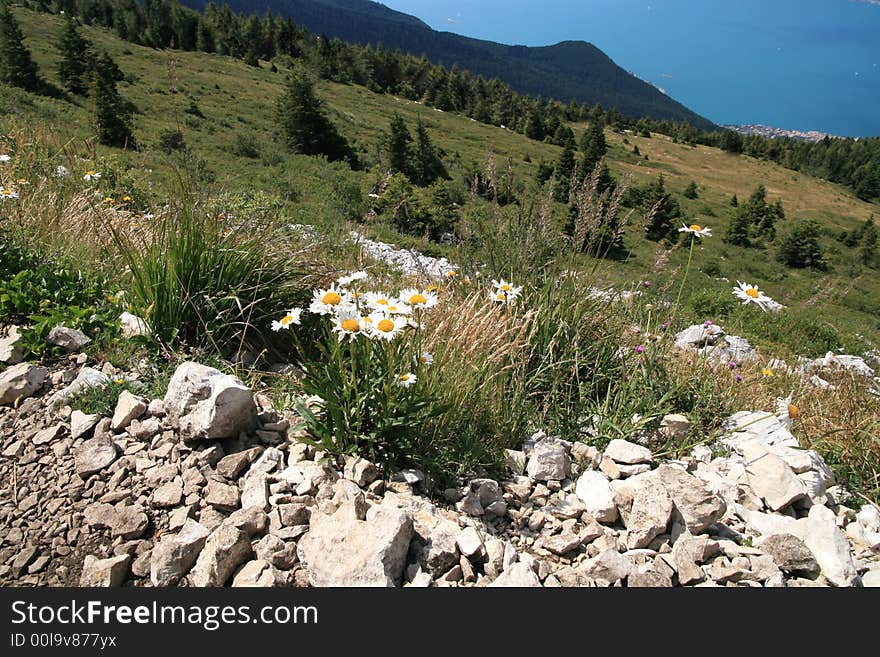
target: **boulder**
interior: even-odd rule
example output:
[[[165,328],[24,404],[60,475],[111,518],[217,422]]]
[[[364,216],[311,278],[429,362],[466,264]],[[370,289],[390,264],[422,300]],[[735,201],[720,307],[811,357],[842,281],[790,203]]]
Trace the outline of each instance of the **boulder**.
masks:
[[[70,428],[71,438],[75,440],[85,435],[94,428],[100,419],[100,415],[96,414],[86,414],[78,410],[73,410],[70,419]]]
[[[252,391],[238,378],[194,362],[185,362],[178,367],[171,379],[164,400],[165,411],[172,424],[179,428],[184,437],[191,439],[211,439],[236,438],[240,433],[253,430],[256,426],[257,409]]]
[[[76,449],[74,455],[76,472],[82,479],[86,479],[89,475],[99,472],[114,462],[117,457],[116,446],[108,435],[100,435],[86,441]]]
[[[627,536],[627,545],[629,549],[646,548],[657,536],[665,532],[671,518],[673,509],[673,501],[654,473],[639,475],[639,481],[634,491],[632,507],[626,520]]]
[[[142,537],[148,526],[150,520],[139,505],[120,505],[116,507],[106,503],[95,502],[85,507],[84,514],[84,520],[87,525],[100,529],[110,529],[113,537],[119,537],[125,540],[132,540]]]
[[[646,447],[621,439],[612,439],[604,451],[604,455],[617,463],[628,465],[632,465],[646,463],[650,463],[652,456],[651,451]]]
[[[151,335],[151,331],[145,320],[129,312],[123,312],[119,317],[120,326],[122,337],[129,338],[140,336],[147,336]]]
[[[188,519],[178,533],[174,535],[164,535],[151,551],[150,564],[150,577],[154,586],[159,587],[173,586],[187,573],[196,561],[210,533],[209,530],[194,520]]]
[[[41,388],[46,379],[48,369],[27,363],[19,363],[0,372],[0,404],[13,404],[16,400],[26,398],[31,396]]]
[[[223,586],[238,566],[253,555],[250,538],[248,534],[233,526],[221,524],[207,539],[194,565],[189,577],[194,586],[203,587],[214,587]]]
[[[769,451],[767,447],[756,440],[741,443],[739,448],[746,460],[746,473],[749,485],[754,493],[763,499],[768,508],[777,511],[806,496],[807,491],[804,485],[785,461]]]
[[[52,403],[58,403],[70,396],[78,393],[90,387],[102,387],[109,383],[109,377],[100,371],[90,367],[83,367],[73,382],[52,396]]]
[[[676,440],[681,439],[686,437],[690,431],[691,423],[687,416],[680,414],[667,414],[661,419],[660,430],[663,435],[670,439]]]
[[[814,556],[821,570],[821,574],[832,584],[839,587],[855,586],[858,581],[858,576],[853,562],[849,543],[844,534],[837,526],[834,512],[825,506],[815,505],[810,508],[807,519],[804,543]]]
[[[371,507],[364,521],[359,520],[346,503],[332,515],[317,513],[312,514],[309,532],[299,541],[297,552],[300,561],[305,565],[312,585],[322,587],[334,586],[387,587],[400,586],[413,529],[413,521],[409,512],[385,505]]]
[[[10,365],[14,365],[22,362],[24,355],[23,350],[19,344],[21,340],[22,336],[17,326],[10,326],[0,330],[0,362]]]
[[[528,564],[521,562],[517,562],[512,564],[497,578],[488,586],[493,587],[524,588],[532,588],[541,587],[541,582],[536,574]]]
[[[564,444],[550,439],[544,439],[537,443],[532,450],[526,469],[528,476],[537,481],[562,480],[569,476],[571,468],[571,462],[568,450]]]
[[[575,494],[583,503],[588,513],[599,522],[612,523],[618,519],[618,510],[615,500],[614,492],[608,480],[601,472],[589,470],[583,473],[576,482]]]
[[[100,559],[92,555],[85,555],[79,586],[84,587],[117,587],[121,585],[128,574],[131,557],[128,553],[104,559]]]
[[[685,521],[688,531],[694,534],[702,532],[720,519],[726,511],[726,505],[723,499],[711,491],[703,482],[683,469],[669,464],[662,464],[657,471],[657,476]]]
[[[813,554],[801,539],[791,534],[780,533],[768,536],[759,545],[760,550],[771,557],[779,569],[788,573],[813,577],[819,574],[819,566]]]
[[[52,345],[59,346],[67,352],[71,353],[79,351],[88,344],[91,343],[91,339],[82,332],[76,329],[69,328],[59,324],[51,329],[46,339],[47,343]]]
[[[126,429],[133,420],[139,418],[146,412],[147,406],[145,401],[127,390],[123,390],[118,397],[117,403],[111,423],[112,430],[118,432]]]
[[[285,574],[266,561],[258,559],[248,562],[237,571],[232,582],[232,587],[269,587],[282,586],[286,580]]]

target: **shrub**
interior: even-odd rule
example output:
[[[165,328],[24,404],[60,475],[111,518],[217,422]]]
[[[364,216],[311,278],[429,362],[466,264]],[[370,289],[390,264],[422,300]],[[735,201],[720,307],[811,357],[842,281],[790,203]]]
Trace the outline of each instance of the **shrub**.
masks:
[[[811,268],[821,270],[827,269],[827,265],[819,238],[821,233],[821,225],[814,220],[800,221],[780,240],[777,252],[777,259],[785,265],[795,268]]]
[[[159,147],[166,155],[170,155],[173,152],[178,152],[186,149],[183,133],[178,130],[163,130],[159,136]]]
[[[261,150],[259,142],[255,135],[248,133],[237,133],[232,145],[232,151],[234,155],[241,157],[252,159],[259,158]]]

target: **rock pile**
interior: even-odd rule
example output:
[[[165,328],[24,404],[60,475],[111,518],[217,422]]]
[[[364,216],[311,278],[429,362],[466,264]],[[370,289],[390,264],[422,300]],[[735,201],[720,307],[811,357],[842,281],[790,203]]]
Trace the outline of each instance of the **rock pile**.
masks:
[[[603,450],[537,433],[508,453],[509,477],[501,481],[480,477],[443,491],[425,491],[431,480],[413,469],[384,479],[378,466],[355,456],[335,459],[298,440],[294,417],[275,411],[267,399],[254,394],[237,379],[193,362],[179,366],[163,399],[143,399],[127,391],[119,396],[112,417],[90,416],[65,406],[63,392],[79,381],[81,386],[100,383],[99,371],[74,354],[71,368],[53,373],[23,362],[2,372],[0,419],[1,476],[7,484],[0,494],[0,585],[169,586],[734,586],[743,587],[880,585],[880,513],[874,505],[852,506],[817,453],[801,449],[782,418],[764,413],[741,412],[726,420],[726,435],[714,447],[698,446],[683,460],[659,462],[645,446],[613,439]],[[687,418],[668,416],[663,431],[680,432]]]

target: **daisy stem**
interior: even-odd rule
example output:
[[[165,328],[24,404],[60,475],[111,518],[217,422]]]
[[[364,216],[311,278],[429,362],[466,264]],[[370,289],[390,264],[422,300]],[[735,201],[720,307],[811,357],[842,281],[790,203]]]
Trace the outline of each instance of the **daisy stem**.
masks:
[[[678,312],[680,301],[682,296],[685,283],[688,277],[693,255],[694,245],[696,238],[692,235],[685,272],[680,285],[675,305],[673,311],[672,321],[670,324],[674,323],[675,318]]]

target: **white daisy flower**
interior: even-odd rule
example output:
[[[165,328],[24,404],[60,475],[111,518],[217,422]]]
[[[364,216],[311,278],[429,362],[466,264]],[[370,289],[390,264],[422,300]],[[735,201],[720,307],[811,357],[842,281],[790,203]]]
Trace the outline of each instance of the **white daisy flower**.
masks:
[[[412,317],[406,317],[408,327],[410,327],[420,331],[424,331],[426,327],[424,323],[415,321]]]
[[[400,300],[416,309],[425,309],[435,307],[439,302],[439,298],[436,293],[425,290],[421,290],[413,288],[407,288],[400,292]]]
[[[507,297],[514,298],[518,297],[522,293],[523,287],[521,286],[516,286],[502,279],[500,280],[493,280],[492,284],[496,291],[502,293]]]
[[[678,229],[678,232],[689,233],[697,237],[701,237],[712,236],[711,229],[707,227],[703,227],[698,224],[693,224],[689,226],[684,225]]]
[[[399,305],[399,300],[387,293],[380,291],[376,292],[368,292],[363,295],[363,302],[371,309],[375,311],[386,312],[388,311],[388,307],[392,305]]]
[[[789,394],[788,398],[776,398],[776,416],[783,425],[789,430],[791,430],[793,420],[797,419],[799,415],[799,410],[797,406],[792,403],[792,398]]]
[[[66,177],[70,175],[69,169],[62,165],[58,165],[55,170],[55,177]]]
[[[19,198],[18,192],[0,187],[0,200],[16,199]]]
[[[336,281],[340,286],[344,287],[354,282],[366,279],[368,275],[366,271],[360,270],[341,277]]]
[[[289,310],[280,320],[273,320],[271,327],[273,331],[278,331],[283,329],[287,329],[292,325],[301,325],[301,319],[302,309],[298,308],[294,308]]]
[[[341,309],[350,307],[350,302],[347,294],[344,290],[338,289],[334,284],[330,288],[313,290],[313,299],[309,307],[309,312],[320,315],[333,315]]]
[[[412,308],[408,305],[395,298],[389,304],[385,309],[389,314],[398,315],[412,315]]]
[[[347,337],[352,340],[365,331],[366,327],[370,324],[364,322],[362,317],[357,313],[350,309],[343,309],[335,315],[332,321],[333,325],[332,331],[338,333],[338,338],[340,342]]]
[[[489,292],[489,296],[491,300],[497,303],[513,304],[516,300],[518,296],[514,295],[508,294],[502,291],[494,290]]]
[[[425,352],[413,358],[417,365],[421,365],[426,367],[430,367],[434,362],[434,358],[432,354]]]
[[[732,288],[735,296],[743,301],[743,306],[752,303],[757,305],[766,312],[771,305],[778,304],[753,285],[737,281],[737,287]]]
[[[0,163],[7,163],[11,161],[11,157],[7,154],[3,153],[5,154],[0,154]]]
[[[101,173],[93,170],[88,170],[84,176],[83,175],[83,180],[88,181],[98,181],[101,177]]]
[[[417,379],[416,375],[410,372],[399,375],[396,382],[399,387],[407,388],[416,383]]]
[[[365,322],[368,326],[368,330],[371,337],[390,341],[399,335],[408,324],[406,318],[402,316],[392,316],[381,313],[374,313],[368,316],[369,321]]]

